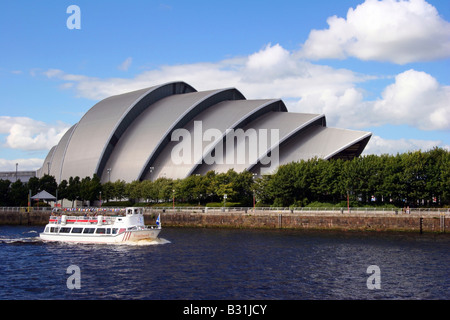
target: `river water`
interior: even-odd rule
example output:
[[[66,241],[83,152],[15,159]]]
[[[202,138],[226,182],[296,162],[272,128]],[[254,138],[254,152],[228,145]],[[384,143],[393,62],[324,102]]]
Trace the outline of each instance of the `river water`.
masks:
[[[133,245],[101,245],[42,243],[37,236],[43,227],[0,226],[0,300],[38,300],[94,299],[205,300],[338,300],[407,299],[446,300],[450,298],[450,235],[444,234],[372,233],[340,232],[307,232],[299,230],[259,230],[180,228],[163,228],[159,241],[143,242]]]

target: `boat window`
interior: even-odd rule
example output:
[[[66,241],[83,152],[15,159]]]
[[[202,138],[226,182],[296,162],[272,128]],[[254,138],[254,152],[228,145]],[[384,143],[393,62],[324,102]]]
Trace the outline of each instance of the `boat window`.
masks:
[[[44,232],[47,233],[49,232],[49,227],[46,227]]]
[[[51,233],[58,233],[59,229],[59,227],[51,227],[50,230]]]
[[[83,228],[73,228],[72,231],[72,233],[82,233]]]
[[[105,234],[106,231],[105,228],[97,228],[96,231],[97,234]]]
[[[71,229],[70,227],[62,227],[59,232],[62,233],[70,233]]]
[[[111,228],[107,228],[106,231],[107,234],[111,234]]]
[[[117,234],[117,232],[118,228],[113,228],[112,230],[112,234]]]
[[[85,234],[93,234],[95,232],[95,228],[85,228],[83,232]]]

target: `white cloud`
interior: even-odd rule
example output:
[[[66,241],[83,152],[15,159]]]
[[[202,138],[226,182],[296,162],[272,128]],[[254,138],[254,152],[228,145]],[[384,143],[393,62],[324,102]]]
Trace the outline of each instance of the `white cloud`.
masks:
[[[394,83],[386,87],[378,99],[370,101],[364,100],[363,91],[354,86],[350,86],[344,90],[333,90],[329,89],[304,95],[299,101],[290,104],[293,110],[300,111],[325,113],[329,125],[356,128],[362,128],[387,124],[400,125],[408,125],[423,130],[450,130],[450,86],[441,85],[435,78],[428,74],[411,69],[396,75]]]
[[[395,140],[389,139],[385,139],[378,136],[372,136],[363,153],[363,155],[374,154],[378,155],[385,154],[393,154],[402,153],[419,150],[426,151],[430,150],[437,146],[450,151],[450,146],[442,143],[442,141],[436,140],[428,140],[406,139],[401,139]]]
[[[258,82],[267,81],[271,82],[275,78],[285,78],[291,75],[298,75],[302,73],[302,70],[298,70],[298,63],[291,57],[291,53],[287,50],[283,48],[278,44],[272,46],[269,43],[265,48],[251,55],[247,58],[243,67],[243,73],[245,76],[244,81],[251,81],[258,80]]]
[[[319,91],[306,94],[298,101],[289,103],[290,110],[298,112],[316,113],[325,114],[329,126],[345,127],[350,128],[363,128],[373,125],[373,118],[367,116],[370,111],[370,104],[363,100],[364,97],[362,91],[353,86],[349,86],[341,90],[330,88]]]
[[[21,171],[34,171],[42,167],[42,165],[44,161],[44,159],[33,158],[25,159],[21,159],[23,158],[19,159],[10,160],[6,159],[0,159],[0,171],[15,171],[16,169],[16,162],[18,165],[18,170]]]
[[[355,57],[362,60],[368,60],[387,61],[402,64],[421,61],[426,61],[450,57],[450,23],[441,18],[435,7],[423,0],[398,1],[394,0],[367,0],[362,4],[348,10],[346,19],[335,16],[328,18],[329,29],[311,31],[299,54],[305,58],[313,60],[331,58],[343,59],[349,57]]]
[[[132,58],[130,57],[128,57],[122,64],[118,66],[118,69],[123,71],[127,71],[131,65],[132,63]]]
[[[396,76],[395,83],[388,86],[382,94],[382,98],[374,103],[373,112],[377,116],[377,120],[384,123],[388,121],[392,124],[407,124],[423,130],[450,130],[450,86],[444,86],[439,84],[437,80],[430,75],[424,72],[419,72],[411,69]]]
[[[411,69],[401,73],[393,78],[393,83],[385,88],[380,97],[374,100],[367,100],[362,89],[358,88],[358,84],[365,81],[371,81],[373,77],[358,74],[346,69],[337,69],[327,66],[314,64],[299,58],[293,53],[277,45],[268,45],[257,52],[248,56],[211,63],[200,63],[166,66],[143,72],[130,79],[116,78],[104,79],[68,74],[60,70],[48,70],[45,74],[50,77],[66,81],[62,87],[75,90],[79,96],[97,100],[118,94],[177,80],[183,80],[200,90],[208,90],[229,87],[236,87],[249,99],[268,98],[282,98],[292,112],[322,113],[326,115],[328,125],[349,128],[361,128],[393,124],[409,125],[422,130],[450,130],[450,86],[443,86],[429,74]]]
[[[329,89],[341,91],[364,79],[349,70],[332,68],[327,66],[315,65],[297,58],[292,54],[277,44],[275,45],[268,45],[259,51],[249,56],[225,60],[214,63],[200,63],[173,65],[164,65],[156,69],[143,72],[130,79],[118,78],[103,79],[65,73],[61,70],[49,70],[43,73],[50,78],[62,80],[69,82],[63,87],[75,89],[79,96],[95,100],[99,100],[110,96],[148,87],[163,83],[181,80],[190,84],[198,90],[207,90],[228,87],[235,87],[251,98],[298,98],[308,93],[319,92]]]
[[[70,126],[61,122],[58,122],[54,124],[49,124],[26,117],[18,117],[0,116],[0,134],[6,134],[6,139],[3,145],[8,148],[17,149],[28,151],[44,150],[48,150],[59,142],[63,135],[69,128]]]

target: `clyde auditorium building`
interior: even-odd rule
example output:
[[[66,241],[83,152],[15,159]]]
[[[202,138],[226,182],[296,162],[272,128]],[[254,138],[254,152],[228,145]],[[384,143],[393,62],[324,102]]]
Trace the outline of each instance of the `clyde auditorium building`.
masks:
[[[276,166],[316,157],[324,159],[351,159],[360,155],[371,137],[372,133],[327,127],[325,115],[288,112],[283,100],[247,100],[237,89],[231,88],[199,92],[186,82],[173,82],[106,98],[94,105],[80,120],[67,131],[58,144],[50,150],[41,168],[37,172],[38,177],[48,173],[54,176],[57,182],[77,176],[81,178],[97,174],[103,182],[121,180],[128,182],[136,180],[155,180],[161,177],[176,179],[196,174],[204,174],[209,171],[224,172],[233,167],[236,172],[247,170],[259,176],[266,169],[275,170]],[[239,155],[245,149],[245,156]]]

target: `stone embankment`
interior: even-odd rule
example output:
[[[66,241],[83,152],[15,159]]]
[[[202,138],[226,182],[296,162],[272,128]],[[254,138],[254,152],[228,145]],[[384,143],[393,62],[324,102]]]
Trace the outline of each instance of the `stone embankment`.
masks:
[[[381,211],[371,212],[363,210],[341,211],[301,211],[289,210],[253,211],[253,209],[240,211],[232,210],[202,212],[202,210],[189,212],[173,212],[173,210],[167,210],[161,214],[161,219],[165,226],[192,227],[220,227],[243,228],[265,228],[272,229],[279,228],[290,229],[335,230],[378,231],[434,232],[444,232],[450,230],[450,213],[445,211],[404,213]],[[152,214],[156,215],[159,211],[153,210]]]
[[[307,229],[314,230],[381,231],[428,232],[444,233],[450,231],[450,214],[449,209],[413,210],[409,212],[395,211],[378,211],[366,209],[340,209],[332,210],[304,209],[299,210],[281,209],[261,210],[249,208],[148,208],[144,212],[146,224],[154,224],[157,215],[161,215],[162,225],[166,227],[194,227],[227,228]],[[26,208],[0,208],[0,225],[46,225],[51,212],[43,210],[34,210],[27,212]],[[114,215],[118,213],[118,209],[112,210],[104,209],[103,215]],[[66,215],[84,215],[87,211],[67,211]]]

